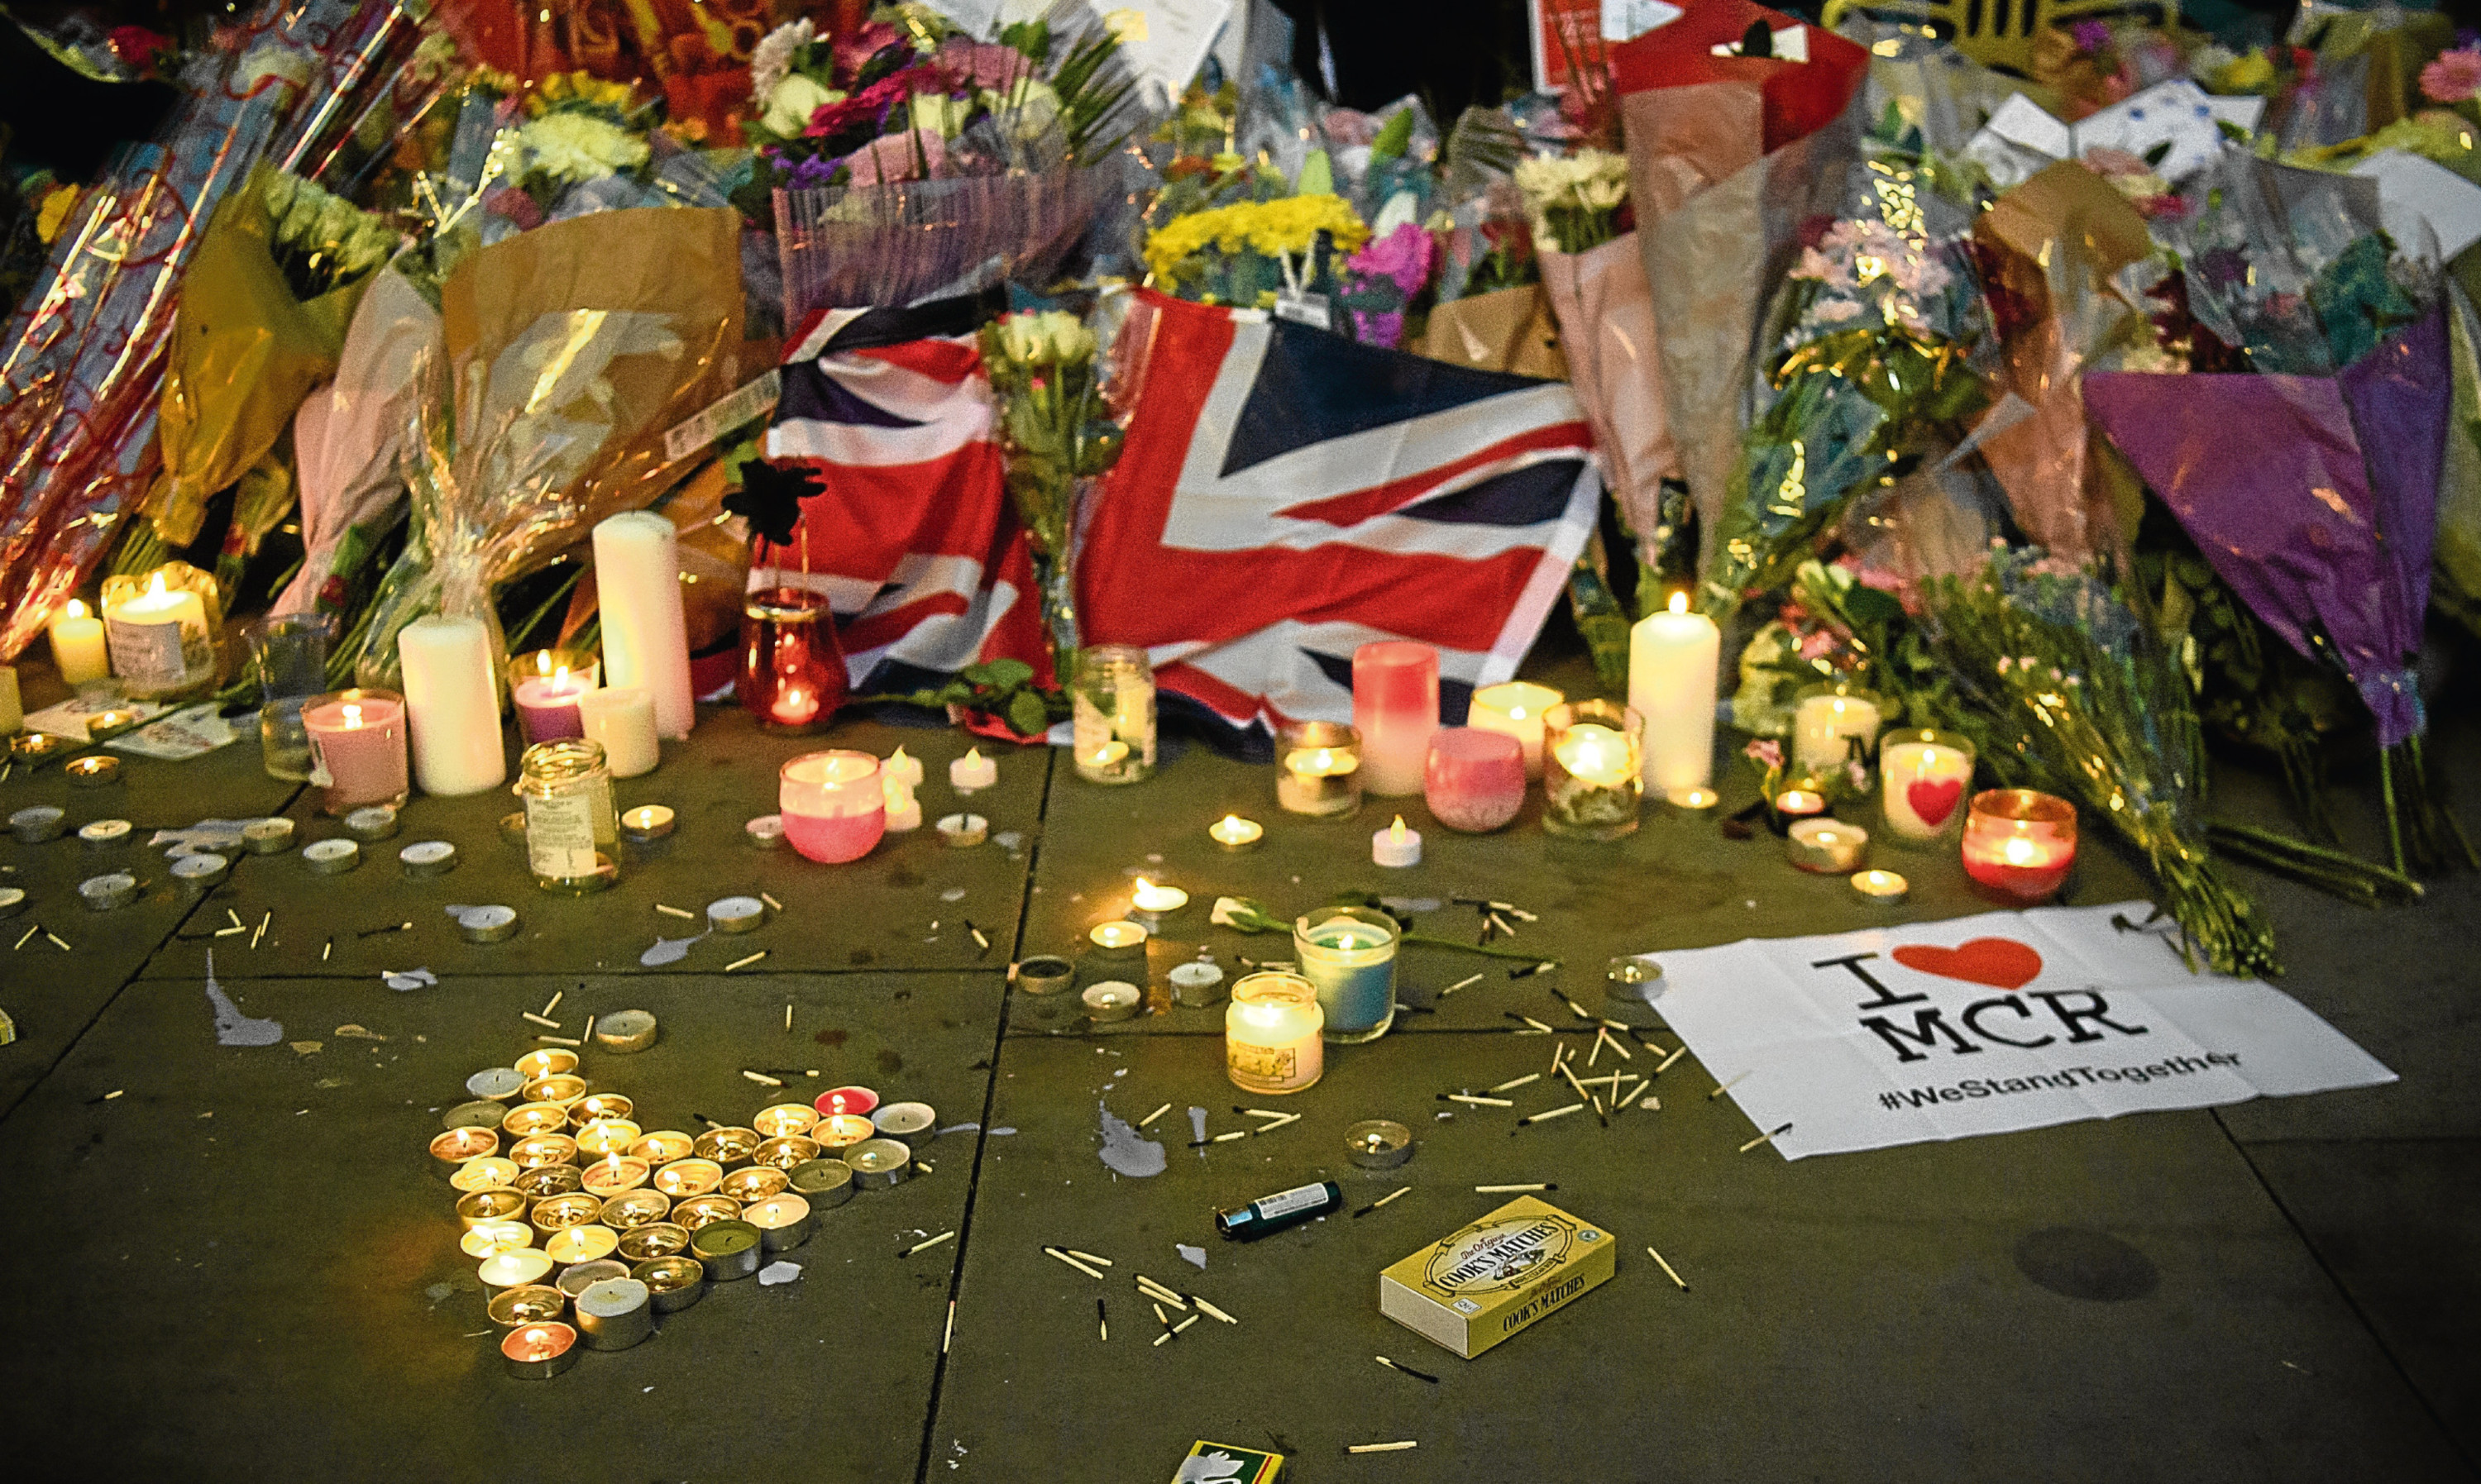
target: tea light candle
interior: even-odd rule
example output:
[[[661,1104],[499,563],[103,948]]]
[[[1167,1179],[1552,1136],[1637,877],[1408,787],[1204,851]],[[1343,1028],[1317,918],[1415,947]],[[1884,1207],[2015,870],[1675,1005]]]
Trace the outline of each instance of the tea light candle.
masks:
[[[505,1330],[532,1324],[559,1321],[567,1310],[568,1296],[556,1287],[536,1285],[504,1290],[487,1300],[486,1313],[491,1322]]]
[[[857,1085],[848,1085],[832,1089],[816,1099],[813,1106],[823,1118],[835,1115],[861,1115],[865,1117],[876,1108],[881,1100],[875,1090]]]
[[[967,755],[950,762],[949,777],[952,788],[960,794],[969,794],[994,786],[997,780],[996,761],[981,755],[977,747],[970,747]]]
[[[1209,828],[1210,837],[1224,850],[1236,853],[1256,849],[1264,840],[1265,830],[1258,822],[1228,813],[1224,818]]]
[[[668,1257],[640,1261],[629,1275],[648,1287],[655,1313],[667,1314],[692,1306],[702,1296],[706,1286],[704,1265],[693,1259],[683,1257]]]
[[[487,632],[480,619],[430,615],[409,624],[398,635],[415,779],[427,794],[448,796],[477,794],[503,784],[507,771]]]
[[[1145,927],[1134,922],[1121,921],[1100,924],[1088,931],[1087,938],[1089,946],[1085,957],[1093,965],[1114,969],[1143,968],[1149,935]]]
[[[547,1252],[537,1248],[527,1247],[501,1251],[485,1259],[479,1264],[478,1277],[487,1291],[494,1291],[539,1283],[554,1267],[555,1262]]]
[[[674,740],[687,739],[695,721],[676,532],[670,521],[652,511],[635,510],[610,516],[594,528],[592,538],[606,671],[613,688],[641,688],[651,696],[658,734]]]
[[[808,1105],[790,1103],[771,1106],[762,1110],[753,1117],[751,1127],[758,1133],[770,1139],[806,1134],[816,1124],[821,1116],[818,1110]]]
[[[1523,807],[1528,778],[1521,740],[1505,732],[1472,727],[1440,729],[1434,735],[1425,769],[1423,797],[1440,821],[1454,830],[1476,833],[1498,829],[1514,820]]]
[[[1686,592],[1674,592],[1666,612],[1654,613],[1631,629],[1629,707],[1642,718],[1642,774],[1645,788],[1667,795],[1673,790],[1702,786],[1711,781],[1721,635],[1714,621],[1703,614],[1689,612]]]
[[[1957,821],[1975,768],[1975,753],[1970,742],[1958,735],[1928,729],[1912,729],[1889,734],[1881,741],[1880,753],[1884,811],[1888,825],[1898,838],[1917,841],[1936,839]]]
[[[672,1212],[672,1221],[686,1230],[694,1233],[714,1224],[726,1221],[739,1221],[740,1203],[718,1193],[711,1193],[683,1200],[677,1203]]]
[[[1225,1018],[1227,1077],[1236,1086],[1252,1093],[1278,1094],[1301,1090],[1317,1082],[1322,1072],[1322,1016],[1312,981],[1294,973],[1262,972],[1242,976],[1234,986]]]
[[[665,1221],[668,1215],[671,1204],[670,1198],[651,1186],[638,1188],[606,1198],[600,1211],[600,1223],[618,1234]]]
[[[1971,879],[2006,900],[2028,903],[2044,900],[2057,893],[2075,863],[2077,822],[2075,807],[2066,799],[2025,789],[1988,790],[1973,796],[1962,840],[1963,866]]]
[[[1820,818],[1798,820],[1789,825],[1786,848],[1790,861],[1797,869],[1816,873],[1847,874],[1857,870],[1869,843],[1867,830],[1843,820]]]
[[[634,807],[621,813],[618,818],[618,826],[623,836],[633,844],[645,845],[667,836],[676,828],[677,812],[666,805],[647,804]]]
[[[118,604],[107,603],[103,617],[113,670],[122,678],[131,694],[143,697],[174,692],[210,679],[214,664],[214,645],[202,598],[187,588],[169,588],[163,569],[151,574],[146,590]]]
[[[512,699],[524,740],[529,743],[585,737],[578,702],[591,688],[563,665],[547,675],[529,678],[515,685]]]
[[[1398,814],[1388,827],[1374,833],[1372,837],[1372,858],[1375,865],[1386,868],[1399,869],[1417,866],[1422,858],[1422,837],[1420,833],[1407,827],[1402,817]]]
[[[574,1140],[563,1134],[545,1133],[521,1138],[509,1148],[509,1156],[523,1171],[554,1165],[573,1164],[577,1158],[577,1148]]]
[[[467,1192],[509,1187],[520,1171],[512,1160],[495,1156],[485,1156],[467,1160],[457,1166],[450,1177],[450,1184],[458,1190]]]
[[[691,1157],[693,1141],[688,1133],[677,1131],[654,1131],[646,1133],[629,1146],[625,1153],[658,1167]]]
[[[917,789],[924,783],[925,773],[921,760],[909,754],[903,746],[899,745],[884,763],[882,771],[888,778],[909,789]]]
[[[573,1300],[577,1322],[587,1347],[601,1351],[627,1349],[651,1337],[654,1331],[650,1290],[644,1283],[629,1277],[607,1277],[588,1287]]]
[[[564,1322],[540,1322],[513,1328],[501,1343],[505,1370],[514,1379],[548,1380],[574,1366],[579,1355],[577,1331]]]
[[[960,813],[943,817],[937,821],[936,828],[946,846],[957,848],[977,846],[987,839],[989,826],[988,819],[978,814]]]
[[[924,812],[913,788],[891,776],[882,780],[885,831],[893,833],[910,832],[919,829],[924,821]]]
[[[514,1060],[512,1067],[527,1083],[546,1078],[574,1073],[582,1061],[576,1052],[564,1048],[547,1047],[521,1055]]]
[[[1909,883],[1903,875],[1881,868],[1859,872],[1850,878],[1854,891],[1866,901],[1875,906],[1892,907],[1903,904],[1908,895]]]
[[[860,1111],[843,1111],[829,1115],[814,1126],[809,1136],[819,1143],[823,1151],[834,1152],[849,1149],[876,1136],[875,1127],[869,1115]],[[876,1106],[875,1097],[872,1106]]]
[[[1352,726],[1324,722],[1300,722],[1286,724],[1278,731],[1276,794],[1279,806],[1288,812],[1316,817],[1347,815],[1359,807],[1362,784],[1360,733]]]
[[[689,1254],[702,1263],[713,1280],[722,1282],[746,1278],[756,1272],[762,1249],[762,1233],[745,1221],[735,1218],[711,1223],[694,1230]]]
[[[758,1165],[787,1172],[819,1159],[823,1153],[823,1147],[815,1140],[803,1135],[787,1134],[769,1137],[760,1144],[753,1155],[753,1160]]]
[[[1395,978],[1397,930],[1393,919],[1370,908],[1329,907],[1302,916],[1294,924],[1293,945],[1300,975],[1314,985],[1324,1022],[1324,1039],[1350,1045],[1374,1040],[1391,1027],[1396,1012]]]
[[[103,620],[91,615],[84,602],[71,598],[49,625],[49,639],[54,662],[63,682],[74,688],[106,678],[110,672]]]
[[[535,1202],[529,1212],[529,1219],[535,1229],[546,1236],[574,1227],[598,1223],[604,1197],[589,1191],[579,1190],[551,1195]]]
[[[660,748],[653,699],[647,690],[632,687],[589,690],[574,699],[582,736],[603,746],[608,769],[614,778],[633,778],[650,771],[660,763]]]
[[[462,1230],[471,1231],[486,1222],[517,1220],[525,1216],[529,1199],[516,1188],[500,1188],[467,1193],[458,1198],[455,1207],[455,1215]]]
[[[1145,993],[1136,984],[1120,980],[1103,980],[1088,985],[1081,992],[1080,999],[1089,1019],[1097,1024],[1113,1023],[1133,1018],[1142,1006]]]
[[[1526,778],[1540,779],[1543,769],[1545,714],[1566,698],[1560,690],[1528,682],[1513,681],[1476,690],[1472,696],[1466,727],[1503,734],[1517,738]]]
[[[562,1072],[544,1075],[526,1083],[520,1094],[526,1102],[555,1104],[565,1109],[582,1100],[586,1095],[588,1085],[584,1079],[571,1073]]]
[[[120,765],[117,758],[97,754],[75,759],[63,767],[71,786],[82,788],[98,788],[119,782]],[[11,684],[13,689],[13,672],[11,672]]]
[[[443,1177],[452,1176],[467,1160],[497,1155],[500,1137],[496,1132],[484,1128],[464,1127],[446,1131],[432,1137],[428,1147]]]
[[[715,1162],[727,1170],[748,1162],[762,1139],[753,1129],[735,1126],[723,1126],[711,1129],[696,1138],[693,1149],[697,1158]]]
[[[733,1171],[727,1175],[718,1193],[744,1204],[759,1201],[778,1193],[787,1187],[790,1179],[783,1170],[768,1166],[753,1164]]]
[[[1776,795],[1772,805],[1777,814],[1789,818],[1805,818],[1822,815],[1828,804],[1822,794],[1812,790],[1795,788],[1785,790]]]
[[[1710,787],[1699,786],[1671,790],[1666,794],[1666,801],[1674,807],[1694,812],[1702,812],[1715,807],[1720,801],[1720,793]]]
[[[1384,797],[1420,794],[1431,737],[1439,725],[1439,656],[1431,645],[1404,640],[1385,640],[1359,645],[1353,656],[1353,722],[1362,739],[1363,787]]]
[[[1136,878],[1131,899],[1132,913],[1157,921],[1185,907],[1191,898],[1187,891],[1176,886],[1154,883],[1142,875]]]
[[[557,1196],[578,1191],[582,1186],[582,1177],[576,1167],[570,1164],[554,1164],[523,1169],[512,1183],[512,1188],[527,1199],[529,1205]]]
[[[609,1258],[617,1247],[618,1234],[609,1227],[598,1222],[565,1229],[552,1235],[544,1244],[544,1250],[556,1263],[563,1266]]]
[[[480,1223],[465,1231],[460,1237],[460,1250],[469,1257],[483,1260],[532,1247],[535,1235],[530,1225],[521,1221],[494,1220]]]
[[[599,1159],[624,1153],[639,1139],[643,1131],[635,1122],[619,1117],[593,1118],[584,1123],[575,1135],[581,1155]]]
[[[670,1160],[655,1171],[653,1183],[657,1190],[677,1201],[713,1192],[720,1184],[724,1173],[720,1163],[705,1159],[692,1158]]]
[[[669,1258],[687,1252],[692,1235],[688,1228],[669,1222],[660,1222],[624,1231],[619,1238],[618,1257],[634,1263]]]
[[[1876,695],[1838,684],[1803,690],[1795,705],[1793,727],[1793,764],[1797,771],[1819,774],[1842,770],[1857,745],[1859,758],[1867,761],[1883,716]]]
[[[810,1203],[802,1196],[785,1191],[744,1207],[742,1219],[759,1230],[763,1250],[771,1253],[798,1247],[814,1234],[815,1223]]]
[[[601,1259],[573,1264],[562,1270],[555,1281],[555,1289],[571,1302],[594,1284],[608,1279],[628,1277],[628,1264],[614,1259]]]
[[[830,749],[797,756],[784,764],[779,774],[779,801],[786,837],[804,858],[836,865],[856,860],[875,846],[885,831],[885,792],[878,775],[879,760],[872,754],[849,749]]]

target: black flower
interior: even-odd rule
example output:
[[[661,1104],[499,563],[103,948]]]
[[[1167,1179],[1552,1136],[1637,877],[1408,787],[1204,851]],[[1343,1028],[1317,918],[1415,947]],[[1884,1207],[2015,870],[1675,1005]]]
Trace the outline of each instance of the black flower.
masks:
[[[801,501],[823,492],[815,470],[800,467],[785,468],[759,459],[742,465],[740,489],[725,494],[721,503],[723,510],[745,518],[753,534],[780,546],[791,543],[799,517]]]

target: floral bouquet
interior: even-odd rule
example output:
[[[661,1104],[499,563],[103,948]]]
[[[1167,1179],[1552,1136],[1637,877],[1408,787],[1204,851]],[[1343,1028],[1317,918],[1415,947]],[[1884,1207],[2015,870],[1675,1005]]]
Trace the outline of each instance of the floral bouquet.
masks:
[[[1098,375],[1096,338],[1077,316],[1059,310],[1005,314],[980,331],[982,356],[999,408],[1006,487],[1027,532],[1058,683],[1067,684],[1080,641],[1071,561],[1080,490],[1113,466],[1122,448],[1122,430],[1104,400]]]
[[[1149,232],[1143,252],[1155,288],[1188,300],[1250,308],[1273,309],[1282,290],[1308,292],[1332,277],[1334,265],[1319,261],[1322,237],[1327,251],[1350,253],[1370,241],[1370,229],[1341,196],[1318,192],[1261,201],[1244,201],[1171,219]]]

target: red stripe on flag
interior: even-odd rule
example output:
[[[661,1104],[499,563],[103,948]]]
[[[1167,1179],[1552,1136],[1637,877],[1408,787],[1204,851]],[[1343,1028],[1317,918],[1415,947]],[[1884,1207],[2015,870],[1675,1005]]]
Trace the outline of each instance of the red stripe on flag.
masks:
[[[1005,501],[1003,458],[995,443],[977,442],[942,458],[903,465],[840,465],[819,460],[799,460],[819,473],[823,493],[803,502],[797,550],[806,534],[816,571],[885,583],[907,554],[982,558],[989,553]]]
[[[867,618],[839,619],[840,640],[845,650],[858,655],[898,642],[921,623],[934,617],[964,615],[970,605],[966,595],[942,590]]]
[[[1513,459],[1525,454],[1554,450],[1585,454],[1592,449],[1590,425],[1580,421],[1539,427],[1506,438],[1453,461],[1345,495],[1288,508],[1275,513],[1283,516],[1345,527],[1389,512],[1449,485],[1465,473]]]
[[[952,339],[925,339],[838,353],[857,359],[873,359],[949,384],[959,384],[979,373],[981,365],[978,342],[970,336]]]

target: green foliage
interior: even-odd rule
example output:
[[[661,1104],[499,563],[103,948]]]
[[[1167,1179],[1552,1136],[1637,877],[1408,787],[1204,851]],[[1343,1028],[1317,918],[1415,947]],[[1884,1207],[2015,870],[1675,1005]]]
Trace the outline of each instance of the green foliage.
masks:
[[[1033,667],[1016,660],[1003,659],[965,666],[947,684],[936,689],[888,695],[855,697],[857,701],[891,700],[940,710],[952,707],[1001,720],[1021,737],[1040,736],[1055,720],[1066,718],[1070,709],[1065,693],[1035,686]]]

